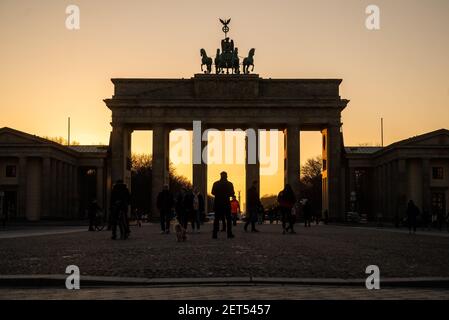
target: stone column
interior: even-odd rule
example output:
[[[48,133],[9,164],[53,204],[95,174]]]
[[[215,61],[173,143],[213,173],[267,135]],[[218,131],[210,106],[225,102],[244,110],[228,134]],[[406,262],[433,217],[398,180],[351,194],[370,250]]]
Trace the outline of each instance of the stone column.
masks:
[[[50,200],[50,207],[51,213],[50,211],[49,216],[53,217],[57,216],[57,166],[56,162],[57,163],[55,159],[51,159],[51,179]]]
[[[75,165],[71,165],[70,168],[70,211],[69,213],[71,218],[75,219],[76,218],[75,203],[75,192],[76,188],[75,183]]]
[[[193,139],[192,158],[193,162],[192,166],[193,172],[193,186],[203,195],[205,204],[205,213],[209,212],[208,211],[207,204],[207,165],[207,151],[203,155],[203,150],[206,150],[207,145],[207,133],[205,133],[206,129],[203,123],[200,131],[194,128],[193,133]],[[206,139],[206,141],[203,141],[203,138]]]
[[[407,164],[405,159],[399,159],[398,162],[398,169],[397,192],[398,201],[397,206],[397,213],[399,217],[403,217],[405,214],[407,198]]]
[[[73,217],[76,219],[80,218],[79,217],[79,194],[78,175],[78,166],[74,166],[73,171],[73,189],[74,187],[73,196]]]
[[[63,202],[62,211],[64,218],[69,218],[68,213],[69,204],[68,185],[69,181],[68,180],[68,163],[63,162],[65,163],[62,163],[62,173],[63,177],[62,178],[63,198]]]
[[[111,161],[112,171],[111,173],[112,177],[112,181],[113,185],[117,180],[124,180],[125,176],[124,167],[125,169],[124,136],[124,130],[123,126],[118,125],[114,125],[111,136]]]
[[[58,160],[57,163],[57,182],[55,188],[56,186],[57,194],[57,209],[56,216],[60,218],[64,216],[63,213],[63,177],[62,166],[62,162]]]
[[[131,136],[132,130],[121,125],[114,125],[111,136],[111,159],[112,173],[111,171],[113,185],[117,180],[123,180],[131,191]]]
[[[426,210],[428,214],[431,214],[431,197],[430,184],[431,174],[430,163],[430,159],[428,159],[424,158],[423,160],[422,158],[422,182],[423,180],[422,189],[422,209],[421,207],[422,212]]]
[[[386,165],[382,163],[381,168],[381,205],[382,210],[381,211],[384,216],[386,215]]]
[[[252,185],[254,181],[258,181],[258,193],[260,197],[260,161],[259,154],[260,150],[259,146],[260,142],[259,133],[259,129],[257,125],[253,124],[248,127],[246,131],[245,144],[245,151],[246,156],[245,167],[245,172],[246,180],[245,178],[246,197],[245,208],[248,201],[248,190]]]
[[[27,207],[26,209],[27,194],[26,196],[27,188],[27,158],[25,157],[20,157],[19,159],[18,182],[18,195],[17,212],[17,216],[20,217],[26,217],[26,213]]]
[[[342,209],[341,188],[341,156],[342,142],[341,138],[340,125],[336,125],[334,124],[323,130],[323,146],[325,149],[323,153],[323,159],[326,163],[326,170],[324,170],[323,175],[324,182],[323,191],[327,191],[327,197],[323,192],[323,210],[327,209],[331,220],[344,220],[344,213]]]
[[[42,200],[41,196],[42,186],[42,163],[40,158],[33,158],[28,158],[27,165],[26,194],[26,216],[27,220],[32,221],[39,221],[41,216]]]
[[[155,217],[159,217],[159,212],[156,206],[156,201],[158,193],[163,189],[163,185],[169,182],[169,175],[168,171],[169,167],[169,134],[170,130],[163,125],[155,125],[153,128],[153,145],[152,168],[152,188],[151,192],[152,206],[152,210],[151,214],[153,218]]]
[[[104,174],[103,167],[97,167],[96,170],[96,197],[98,205],[103,209],[105,208],[104,199]]]
[[[284,132],[284,159],[285,157],[284,164],[284,178],[285,184],[289,183],[298,198],[299,193],[300,166],[300,130],[298,125],[288,125]]]
[[[69,162],[67,165],[66,173],[67,181],[67,207],[66,214],[67,218],[73,218],[72,213],[72,166]]]
[[[349,194],[348,192],[349,200],[348,198],[349,208],[348,206],[349,211],[357,211],[358,208],[353,208],[351,204],[351,196],[352,192],[356,192],[355,174],[355,170],[356,171],[354,167],[350,167],[349,170]],[[357,197],[360,195],[356,194],[356,198]]]
[[[46,157],[42,159],[42,193],[43,191],[42,198],[42,206],[41,213],[43,217],[47,217],[51,216],[51,179],[52,175],[51,168],[51,158],[47,157]]]
[[[386,165],[386,189],[385,187],[386,195],[386,211],[384,215],[384,217],[390,217],[391,215],[391,202],[392,190],[391,186],[392,178],[392,163],[390,162],[389,161]]]
[[[124,167],[125,165],[124,174],[124,181],[125,183],[128,187],[130,192],[132,192],[131,183],[132,157],[131,153],[132,135],[133,130],[129,129],[130,128],[125,128],[124,131],[124,162],[125,160]]]

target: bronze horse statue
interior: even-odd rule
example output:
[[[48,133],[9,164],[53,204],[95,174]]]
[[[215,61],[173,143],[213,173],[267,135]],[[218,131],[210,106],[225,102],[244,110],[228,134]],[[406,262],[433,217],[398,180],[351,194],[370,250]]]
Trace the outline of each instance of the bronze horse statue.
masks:
[[[212,69],[212,58],[207,56],[206,50],[202,48],[200,51],[200,54],[202,58],[201,71],[203,71],[203,66],[206,65],[206,70],[203,72],[209,74],[210,74]]]
[[[253,47],[249,52],[248,57],[244,58],[243,61],[243,73],[245,74],[249,74],[249,67],[252,66],[252,68],[251,73],[254,69],[254,58],[255,50]]]

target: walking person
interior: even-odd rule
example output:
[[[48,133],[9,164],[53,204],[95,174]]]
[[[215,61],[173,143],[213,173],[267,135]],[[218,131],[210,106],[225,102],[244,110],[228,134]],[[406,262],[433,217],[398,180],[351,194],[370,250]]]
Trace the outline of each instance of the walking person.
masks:
[[[213,229],[213,239],[217,239],[217,236],[219,228],[219,221],[225,217],[227,226],[226,230],[227,232],[227,238],[234,238],[232,232],[231,211],[230,198],[235,194],[233,184],[227,180],[227,173],[223,171],[220,175],[221,177],[219,181],[214,182],[211,194],[215,196],[214,205],[214,209],[215,215]]]
[[[406,212],[408,220],[409,234],[411,234],[413,229],[413,233],[416,233],[416,224],[417,216],[419,215],[419,211],[418,207],[414,204],[413,200],[410,200],[408,204]]]
[[[194,219],[194,224],[195,222],[197,228],[197,232],[200,232],[201,218],[204,212],[205,205],[204,200],[204,198],[197,188],[195,188],[194,191],[193,195],[194,195],[193,201]]]
[[[311,227],[312,212],[312,208],[309,200],[308,199],[304,199],[303,206],[304,225],[306,227]]]
[[[163,190],[157,195],[157,201],[156,206],[160,214],[160,218],[161,234],[166,233],[167,235],[170,231],[171,212],[173,205],[174,200],[172,194],[169,189],[169,185],[164,183]]]
[[[134,215],[136,220],[137,225],[139,228],[142,227],[142,213],[137,207],[134,211]]]
[[[290,230],[291,233],[295,233],[294,230],[293,222],[292,218],[291,211],[296,201],[295,195],[290,185],[286,184],[284,188],[278,195],[277,201],[278,201],[281,214],[283,233],[284,234]],[[287,225],[288,222],[288,227]]]
[[[237,224],[238,215],[240,214],[240,204],[235,195],[233,197],[232,195],[231,206],[231,210],[233,226],[236,226]]]
[[[258,232],[260,231],[255,228],[255,225],[258,220],[258,215],[261,205],[260,199],[259,198],[258,185],[258,181],[253,181],[252,186],[248,189],[247,202],[246,206],[247,208],[247,220],[244,226],[245,233],[246,231],[247,233],[248,225],[251,224],[251,232]]]
[[[92,199],[91,203],[89,204],[88,211],[89,226],[88,231],[95,231],[95,220],[99,211],[102,209],[99,207],[96,199]]]
[[[123,183],[123,180],[118,180],[113,187],[111,194],[111,205],[112,239],[115,240],[116,236],[117,225],[119,226],[120,234],[120,239],[124,240],[128,238],[130,234],[130,232],[127,214],[130,201],[130,194],[126,184]]]

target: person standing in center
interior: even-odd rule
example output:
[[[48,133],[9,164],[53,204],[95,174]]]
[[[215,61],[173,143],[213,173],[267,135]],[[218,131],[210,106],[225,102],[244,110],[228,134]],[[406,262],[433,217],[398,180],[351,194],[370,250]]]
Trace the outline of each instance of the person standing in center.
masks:
[[[215,214],[213,230],[213,239],[217,239],[217,235],[219,230],[219,221],[225,216],[227,227],[226,229],[228,238],[234,238],[234,235],[232,233],[232,228],[231,209],[230,198],[235,195],[233,184],[227,180],[227,173],[223,171],[220,175],[221,175],[221,179],[213,184],[212,193],[215,197],[214,204],[214,210]]]

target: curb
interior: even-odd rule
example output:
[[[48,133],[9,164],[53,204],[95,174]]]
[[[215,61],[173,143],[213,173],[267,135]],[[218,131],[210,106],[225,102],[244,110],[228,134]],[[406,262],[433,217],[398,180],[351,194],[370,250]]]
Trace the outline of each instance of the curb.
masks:
[[[253,277],[206,278],[147,278],[115,277],[85,276],[81,275],[80,282],[83,287],[145,287],[178,286],[237,286],[268,285],[272,286],[281,285],[312,286],[365,287],[365,279],[352,279],[320,278],[314,279],[310,278],[275,278]],[[30,287],[34,288],[39,287],[65,288],[65,282],[68,275],[0,275],[0,288],[25,288]],[[425,277],[419,277],[417,278],[381,278],[380,283],[381,287],[414,288],[434,288],[449,289],[449,278]]]

